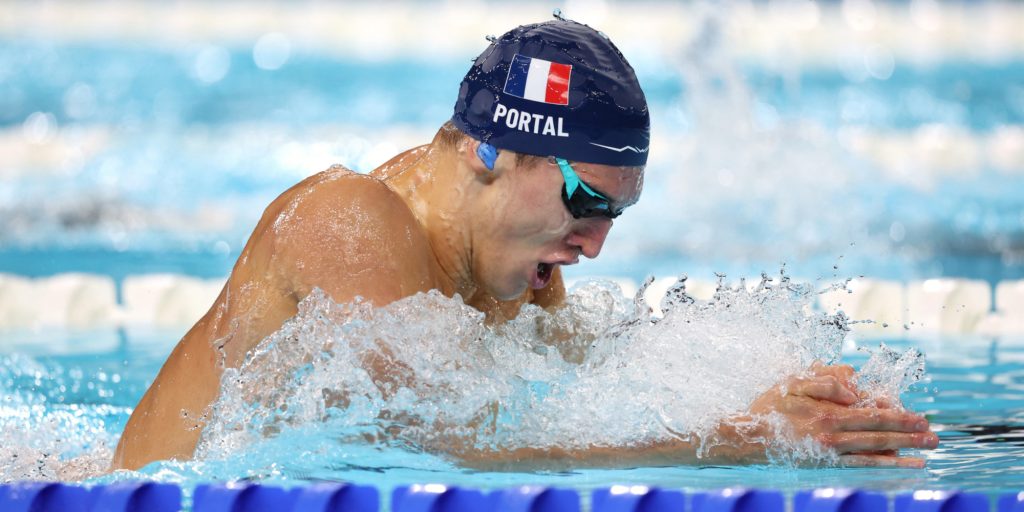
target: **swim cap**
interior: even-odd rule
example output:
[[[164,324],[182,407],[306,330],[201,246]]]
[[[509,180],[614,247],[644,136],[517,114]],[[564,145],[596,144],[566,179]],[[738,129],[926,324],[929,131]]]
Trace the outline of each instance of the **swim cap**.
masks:
[[[556,156],[572,161],[619,166],[643,166],[647,161],[650,131],[647,103],[633,69],[613,43],[606,36],[583,24],[561,18],[551,21],[517,27],[495,40],[474,62],[461,84],[452,121],[463,133],[501,149],[542,156]]]

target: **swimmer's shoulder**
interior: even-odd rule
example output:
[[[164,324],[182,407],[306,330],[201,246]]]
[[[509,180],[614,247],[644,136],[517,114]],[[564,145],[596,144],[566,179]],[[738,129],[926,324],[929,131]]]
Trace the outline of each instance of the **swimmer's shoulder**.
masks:
[[[357,295],[367,298],[377,298],[376,303],[386,302],[434,287],[434,259],[424,230],[401,197],[377,177],[356,173],[340,166],[336,166],[309,177],[287,191],[270,206],[261,223],[271,232],[277,268],[283,267],[298,295],[305,295],[314,286],[323,288],[337,301],[348,300]]]
[[[354,214],[364,221],[377,222],[392,220],[400,224],[417,222],[401,197],[376,176],[358,173],[339,165],[333,165],[328,169],[310,176],[297,184],[277,198],[267,209],[276,215],[278,221],[286,224],[293,220],[309,221],[318,219],[326,222],[335,219],[356,220],[349,218]],[[356,229],[361,227],[357,224],[333,223],[331,227],[345,229]]]
[[[380,177],[369,174],[363,174],[352,171],[336,164],[327,170],[313,176],[309,188],[309,197],[327,217],[336,212],[340,218],[359,222],[342,225],[343,228],[366,231],[360,228],[373,227],[382,230],[381,234],[404,234],[409,240],[426,242],[425,234],[420,224],[404,200]],[[422,241],[415,235],[423,235]]]

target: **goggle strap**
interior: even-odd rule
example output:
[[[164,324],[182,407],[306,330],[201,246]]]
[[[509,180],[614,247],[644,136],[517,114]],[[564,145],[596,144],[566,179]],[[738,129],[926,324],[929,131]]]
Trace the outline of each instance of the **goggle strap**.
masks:
[[[559,167],[565,182],[567,196],[571,198],[579,186],[582,185],[587,189],[586,185],[581,182],[576,174],[567,161],[561,158],[556,158],[555,160]]]

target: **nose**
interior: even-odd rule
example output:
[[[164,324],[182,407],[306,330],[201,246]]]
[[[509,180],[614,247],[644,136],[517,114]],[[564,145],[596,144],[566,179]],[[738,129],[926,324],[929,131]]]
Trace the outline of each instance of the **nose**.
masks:
[[[598,256],[602,248],[613,223],[612,219],[604,217],[597,217],[595,218],[586,218],[576,222],[573,228],[566,239],[566,243],[580,248],[580,252],[586,257],[592,259]]]

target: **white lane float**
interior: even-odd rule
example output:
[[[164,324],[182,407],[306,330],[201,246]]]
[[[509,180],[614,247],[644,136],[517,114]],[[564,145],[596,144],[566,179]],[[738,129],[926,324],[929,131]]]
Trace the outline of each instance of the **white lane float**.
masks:
[[[856,332],[870,334],[886,334],[902,327],[905,321],[906,301],[903,284],[893,281],[861,278],[850,281],[845,289],[832,290],[819,296],[819,307],[832,315],[841,310],[850,320],[861,321],[868,320],[872,322],[856,323],[851,326]]]
[[[126,277],[122,286],[123,309],[123,322],[127,326],[170,327],[188,327],[200,319],[209,309],[225,284],[223,279],[206,280],[193,277],[170,274],[151,274]]]
[[[28,328],[34,325],[38,301],[33,295],[34,287],[31,279],[9,274],[0,274],[0,330],[6,330]]]
[[[995,336],[1008,335],[1020,337],[1024,336],[1024,279],[1014,281],[1003,281],[997,284],[995,291],[995,312],[988,316],[978,327],[978,333]]]
[[[989,316],[992,304],[991,289],[987,282],[978,280],[941,278],[910,282],[907,286],[907,318],[912,331],[937,332],[958,334],[971,333]]]
[[[9,275],[0,275],[0,329],[36,329],[59,328],[73,330],[84,330],[108,328],[115,326],[117,318],[116,286],[113,280],[106,276],[75,273],[67,273],[32,279]]]

